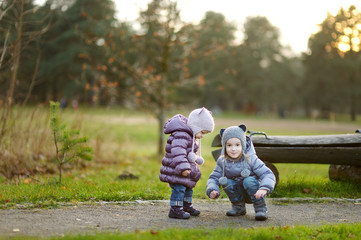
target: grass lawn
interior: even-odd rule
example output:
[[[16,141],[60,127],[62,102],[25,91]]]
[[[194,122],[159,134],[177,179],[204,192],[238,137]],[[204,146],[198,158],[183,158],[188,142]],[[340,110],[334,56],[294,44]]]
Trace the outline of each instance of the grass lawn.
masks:
[[[178,240],[186,239],[193,240],[212,239],[216,240],[221,239],[242,239],[257,240],[276,239],[299,240],[317,239],[324,240],[343,240],[347,239],[352,240],[356,240],[361,238],[361,223],[356,224],[341,224],[317,226],[284,226],[266,227],[250,228],[246,229],[238,228],[222,228],[210,230],[211,229],[170,229],[159,231],[154,230],[146,231],[141,231],[134,233],[102,233],[73,235],[69,235],[58,237],[41,238],[43,239],[52,240],[60,239],[65,240],[104,240],[108,239],[117,240],[135,240],[139,239],[146,240],[167,240],[171,239]],[[21,240],[25,239],[29,240],[38,239],[37,237],[22,236],[18,237],[10,237],[14,240]],[[0,240],[7,239],[9,238],[0,236]]]
[[[152,116],[142,113],[116,109],[84,109],[74,112],[70,109],[66,109],[61,115],[61,120],[65,122],[70,126],[81,130],[82,133],[90,138],[90,144],[94,150],[94,160],[84,165],[78,164],[64,172],[63,184],[57,184],[57,174],[48,174],[29,176],[8,180],[0,175],[0,208],[9,208],[25,204],[28,207],[43,207],[48,208],[57,207],[60,201],[74,203],[81,201],[122,201],[164,199],[169,199],[170,190],[167,184],[160,182],[158,177],[162,157],[156,156],[159,130],[156,120]],[[318,227],[295,226],[242,229],[189,230],[169,229],[164,231],[148,232],[140,232],[128,234],[101,233],[93,235],[66,236],[61,239],[218,239],[232,239],[236,237],[250,239],[361,239],[361,224],[338,224]],[[245,122],[250,130],[264,131],[269,135],[305,135],[351,133],[358,128],[360,122],[352,123],[345,120],[333,122],[323,120],[315,121],[304,119],[284,119],[243,116],[234,112],[215,116],[216,130],[202,139],[202,154],[206,161],[201,168],[203,175],[194,190],[194,198],[202,199],[207,198],[205,193],[207,178],[215,166],[215,162],[211,154],[211,142],[220,129]],[[361,197],[361,186],[355,183],[335,182],[328,180],[328,165],[312,164],[275,164],[280,174],[280,182],[276,189],[269,197],[329,197],[357,199]],[[36,152],[48,165],[56,170],[56,165],[52,165],[49,161],[54,148],[49,129],[47,108],[36,110],[36,116],[32,123],[28,123],[30,127],[23,127],[18,125],[19,135],[12,144],[21,146],[19,151]],[[26,119],[35,112],[31,107],[19,114],[19,119]],[[138,178],[122,180],[117,176],[130,173]],[[39,144],[30,146],[27,142],[37,142],[40,138]],[[29,237],[20,237],[12,239],[32,239]],[[179,112],[186,116],[189,112]],[[223,191],[221,197],[227,198]],[[23,126],[26,121],[19,121]],[[58,237],[48,239],[60,239]],[[20,140],[29,139],[25,142]]]
[[[60,202],[95,201],[120,201],[164,199],[169,199],[170,190],[167,184],[160,182],[158,177],[162,157],[157,156],[158,128],[156,120],[149,115],[125,110],[109,109],[82,109],[76,112],[68,109],[61,113],[61,120],[76,128],[80,129],[82,133],[90,138],[90,143],[95,152],[93,161],[88,163],[86,168],[76,167],[65,172],[62,185],[57,184],[57,175],[37,175],[9,181],[0,176],[0,203],[2,207],[11,207],[17,204],[32,203],[36,206],[44,207],[53,206]],[[237,125],[242,122],[247,124],[248,129],[268,132],[269,135],[287,135],[326,134],[349,133],[357,129],[357,123],[344,122],[312,121],[305,119],[295,119],[279,120],[275,118],[247,117],[234,113],[215,116],[216,130],[202,139],[202,154],[206,161],[201,167],[202,177],[195,188],[193,193],[195,198],[208,198],[205,194],[207,178],[215,166],[215,162],[211,154],[211,142],[220,129],[231,125]],[[314,164],[275,164],[280,174],[280,182],[276,189],[269,197],[312,197],[361,198],[361,187],[353,183],[333,182],[328,179],[328,165]],[[138,177],[138,179],[120,180],[118,176],[125,173],[130,173]],[[52,143],[50,136],[43,145],[46,149],[53,149]],[[39,109],[37,114],[47,116],[47,109]],[[222,191],[221,197],[227,197]],[[28,114],[35,110],[28,109]],[[180,112],[187,116],[188,112]],[[46,130],[49,126],[43,126]],[[21,116],[26,117],[26,113]]]

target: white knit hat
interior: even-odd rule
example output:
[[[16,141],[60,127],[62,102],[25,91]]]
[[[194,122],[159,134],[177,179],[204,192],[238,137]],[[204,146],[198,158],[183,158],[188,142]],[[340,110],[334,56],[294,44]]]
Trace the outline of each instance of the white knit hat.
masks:
[[[214,129],[214,120],[212,116],[212,113],[204,107],[203,108],[199,108],[192,111],[189,116],[187,124],[191,129],[193,133],[192,151],[188,153],[188,157],[187,157],[190,162],[195,162],[200,165],[204,164],[204,160],[201,156],[201,145],[199,145],[198,157],[194,152],[194,143],[195,135],[200,132],[203,131],[207,131],[212,132]]]
[[[194,135],[200,132],[205,130],[211,132],[214,130],[214,120],[210,111],[203,107],[204,108],[199,108],[192,111],[189,116],[187,124],[192,130]]]

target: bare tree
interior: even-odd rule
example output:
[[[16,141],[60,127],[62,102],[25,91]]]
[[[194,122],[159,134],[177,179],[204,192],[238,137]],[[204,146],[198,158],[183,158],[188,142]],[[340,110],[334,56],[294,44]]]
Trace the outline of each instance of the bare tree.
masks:
[[[133,87],[131,92],[136,99],[137,104],[157,118],[159,129],[158,154],[162,154],[164,150],[164,137],[163,128],[165,120],[166,110],[172,104],[168,96],[169,92],[175,89],[177,85],[182,79],[181,74],[183,61],[182,56],[184,50],[182,45],[181,34],[179,29],[182,24],[179,11],[176,3],[168,0],[154,0],[148,4],[148,9],[140,13],[140,20],[144,33],[136,36],[139,39],[137,48],[142,54],[137,61],[132,67],[131,74],[134,80]]]
[[[50,25],[50,20],[48,25],[44,27],[41,23],[37,30],[28,32],[24,31],[24,25],[29,24],[36,24],[38,23],[25,22],[25,17],[32,14],[36,11],[37,7],[33,5],[30,9],[25,9],[25,5],[29,2],[25,0],[13,0],[1,3],[0,7],[5,9],[0,13],[0,21],[4,21],[3,19],[8,15],[12,17],[7,18],[8,27],[7,27],[3,46],[0,50],[0,70],[6,67],[9,67],[11,71],[9,86],[4,103],[4,105],[0,120],[0,142],[6,132],[8,119],[11,118],[11,112],[14,100],[14,95],[17,79],[18,81],[18,73],[21,60],[21,52],[32,42],[47,31]],[[32,78],[28,94],[29,96],[33,87],[40,61],[40,54],[36,62],[36,64],[33,77]],[[10,36],[13,36],[14,41],[10,41]]]

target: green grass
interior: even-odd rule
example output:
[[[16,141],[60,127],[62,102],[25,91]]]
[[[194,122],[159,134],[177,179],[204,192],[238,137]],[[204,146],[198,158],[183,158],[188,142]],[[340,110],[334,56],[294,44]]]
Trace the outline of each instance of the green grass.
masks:
[[[76,168],[65,172],[63,185],[56,184],[57,175],[36,175],[32,177],[24,177],[10,181],[0,176],[0,207],[4,208],[11,207],[17,204],[31,203],[36,207],[54,207],[60,202],[95,201],[117,201],[169,199],[170,190],[166,183],[161,183],[158,177],[162,157],[156,156],[159,130],[156,120],[152,116],[142,113],[119,109],[81,109],[76,112],[68,109],[61,113],[61,118],[90,138],[90,143],[95,151],[95,159],[84,168]],[[211,143],[220,128],[238,124],[240,118],[248,122],[252,129],[266,131],[269,135],[284,134],[300,135],[324,133],[328,134],[342,133],[349,129],[356,129],[356,124],[345,121],[340,123],[317,122],[314,128],[308,128],[311,120],[281,120],[273,119],[269,121],[264,119],[247,117],[233,113],[215,116],[216,130],[202,139],[202,154],[206,161],[201,167],[202,177],[194,190],[194,198],[204,199],[208,197],[205,195],[207,178],[215,166],[215,162],[211,154],[212,149]],[[361,188],[359,184],[329,181],[328,176],[328,165],[312,164],[276,164],[280,175],[280,182],[276,189],[269,197],[312,197],[361,198]],[[119,180],[117,176],[125,172],[129,172],[139,177],[139,179],[129,180]],[[37,115],[47,115],[47,109],[37,110]],[[31,109],[27,109],[23,117],[31,113]],[[53,147],[51,142],[43,145],[49,148]],[[223,192],[220,197],[227,198]]]
[[[58,207],[60,203],[74,203],[86,201],[127,201],[138,200],[169,199],[170,190],[167,184],[160,182],[158,177],[162,159],[156,155],[159,129],[157,123],[152,116],[143,113],[120,109],[98,109],[80,109],[77,113],[68,109],[61,113],[61,118],[71,126],[80,129],[82,133],[90,138],[90,143],[95,151],[95,159],[83,168],[78,166],[68,170],[64,173],[62,186],[57,183],[57,175],[39,175],[17,178],[10,181],[0,176],[0,208],[18,207],[22,204],[29,208],[33,207],[49,208]],[[75,235],[67,235],[63,237],[53,237],[44,239],[183,239],[329,239],[361,239],[361,224],[336,224],[319,226],[292,226],[240,229],[224,228],[211,230],[201,229],[169,229],[162,231],[143,231],[132,233],[102,233]],[[221,128],[246,122],[250,130],[264,131],[271,135],[286,135],[331,134],[350,132],[359,127],[359,122],[355,123],[348,122],[346,117],[340,117],[341,121],[332,124],[324,120],[314,123],[307,119],[287,120],[282,120],[272,117],[266,120],[261,117],[244,116],[236,113],[225,113],[215,117],[216,127],[215,131],[202,139],[202,154],[206,161],[202,168],[202,177],[194,190],[194,198],[202,199],[207,198],[205,194],[207,178],[215,166],[215,162],[211,154],[211,142]],[[356,183],[335,182],[328,180],[328,165],[312,164],[275,164],[280,174],[280,182],[276,189],[269,197],[310,197],[315,198],[324,197],[347,198],[356,199],[361,197],[361,187]],[[121,180],[116,177],[125,172],[130,172],[140,178],[131,180]],[[47,109],[41,109],[36,112],[39,120],[43,121],[47,114]],[[46,142],[42,145],[47,148],[48,157],[52,147],[52,142]],[[24,110],[22,117],[25,118],[35,110],[31,108]],[[43,126],[41,135],[31,132],[35,136],[43,136],[44,130],[49,126]],[[39,239],[26,236],[11,239]],[[222,191],[221,197],[227,198]],[[40,129],[41,123],[35,125]],[[35,149],[41,153],[43,149]],[[0,239],[9,239],[6,237],[0,237]],[[186,111],[181,113],[188,116]],[[311,128],[306,125],[313,124]],[[31,152],[31,148],[26,151]]]
[[[318,198],[322,197],[341,198],[348,198],[353,199],[361,197],[360,192],[361,188],[359,184],[349,182],[331,181],[328,176],[329,165],[317,164],[275,164],[275,165],[280,173],[280,183],[270,197],[313,197]]]
[[[29,203],[33,203],[35,207],[52,207],[57,206],[58,202],[99,201],[121,201],[144,200],[169,199],[170,193],[170,189],[166,184],[159,181],[158,177],[159,167],[155,160],[143,158],[142,163],[138,160],[134,159],[138,164],[142,164],[142,167],[137,167],[132,165],[124,167],[130,172],[140,177],[139,179],[127,180],[119,180],[117,177],[122,170],[122,168],[116,165],[109,165],[97,167],[93,167],[85,171],[73,171],[66,174],[62,185],[56,184],[56,177],[44,177],[39,179],[40,183],[32,181],[31,183],[22,182],[15,186],[11,184],[4,184],[0,185],[1,189],[0,203],[6,208],[14,206],[16,204]],[[313,177],[313,172],[312,175],[295,175],[283,178],[281,174],[281,179],[279,184],[274,192],[268,197],[323,197],[350,198],[352,199],[361,198],[361,190],[359,185],[351,183],[337,182],[332,182],[326,177]],[[203,170],[203,176],[194,189],[194,198],[202,199],[207,198],[205,194],[207,177],[212,170],[211,163],[208,163]],[[290,170],[293,166],[278,166],[281,173]],[[226,198],[226,194],[222,191],[221,197]],[[324,168],[324,166],[316,166],[319,168]],[[306,166],[300,169],[307,169]]]
[[[63,239],[70,240],[90,240],[95,239],[99,240],[106,239],[120,240],[124,239],[131,240],[141,239],[150,240],[165,240],[172,239],[176,240],[181,239],[197,240],[208,239],[245,239],[254,240],[277,239],[297,240],[310,239],[331,240],[360,239],[361,237],[361,223],[356,224],[340,224],[316,226],[293,226],[271,227],[247,228],[249,229],[235,228],[222,228],[213,230],[205,229],[170,229],[159,231],[154,230],[146,231],[142,231],[134,233],[102,233],[75,235],[69,235],[58,237],[42,238],[49,240]],[[37,239],[39,238],[23,237],[14,237],[13,240],[28,239]],[[6,239],[4,238],[0,237],[0,239]]]

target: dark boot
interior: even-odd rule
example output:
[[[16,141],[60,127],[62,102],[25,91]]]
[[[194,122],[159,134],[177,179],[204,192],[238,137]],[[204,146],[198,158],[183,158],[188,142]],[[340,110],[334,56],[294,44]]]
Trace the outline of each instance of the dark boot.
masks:
[[[237,216],[244,215],[246,214],[246,210],[245,203],[243,202],[235,202],[237,203],[232,203],[232,209],[228,211],[227,211],[226,215],[229,216]]]
[[[255,211],[255,219],[259,221],[263,221],[267,219],[267,208],[266,203],[264,198],[263,198],[259,200],[258,200],[253,203]]]
[[[181,206],[171,206],[169,213],[168,217],[169,216],[171,218],[184,219],[188,219],[190,218],[190,214],[184,211],[183,212],[183,207]]]
[[[184,211],[188,213],[192,216],[198,216],[200,213],[200,211],[194,208],[193,207],[192,203],[189,203],[184,201],[183,203],[184,209]]]

